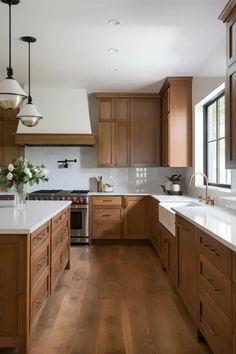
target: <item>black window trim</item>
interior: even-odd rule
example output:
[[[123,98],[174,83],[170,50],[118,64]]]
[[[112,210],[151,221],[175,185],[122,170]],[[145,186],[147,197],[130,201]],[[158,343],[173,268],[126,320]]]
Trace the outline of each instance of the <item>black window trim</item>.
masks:
[[[204,172],[208,177],[208,165],[207,161],[208,153],[208,143],[207,138],[208,134],[207,125],[207,108],[215,102],[219,100],[221,97],[225,96],[225,90],[224,90],[219,93],[213,98],[209,101],[203,106],[204,130],[204,136],[203,134],[204,140],[204,142],[203,147],[204,145],[203,151],[204,157],[203,161],[204,165]],[[209,186],[211,186],[221,188],[231,189],[231,184],[226,184],[210,183],[209,181]],[[206,183],[204,178],[204,180],[204,186]],[[220,138],[216,140],[218,141],[222,138]],[[218,162],[218,157],[217,155],[217,160]],[[217,149],[217,154],[218,155],[218,151]]]

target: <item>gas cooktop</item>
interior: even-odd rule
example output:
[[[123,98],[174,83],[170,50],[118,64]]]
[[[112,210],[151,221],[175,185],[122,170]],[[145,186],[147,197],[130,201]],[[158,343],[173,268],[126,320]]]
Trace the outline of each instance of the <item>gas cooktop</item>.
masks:
[[[29,194],[47,194],[51,195],[58,194],[63,195],[80,194],[87,194],[91,191],[89,190],[61,190],[57,189],[59,190],[38,190],[31,193]]]

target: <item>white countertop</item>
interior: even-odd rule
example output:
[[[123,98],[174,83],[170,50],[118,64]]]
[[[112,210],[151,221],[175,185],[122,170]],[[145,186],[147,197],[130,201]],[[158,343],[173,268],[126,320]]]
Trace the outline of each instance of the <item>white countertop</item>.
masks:
[[[202,206],[178,207],[174,206],[173,209],[181,216],[182,216],[202,230],[209,234],[214,238],[226,246],[236,252],[236,211],[228,208],[213,206],[202,204]]]
[[[15,207],[11,206],[7,207],[0,207],[0,234],[30,234],[38,228],[71,204],[71,201],[27,201],[25,207]]]

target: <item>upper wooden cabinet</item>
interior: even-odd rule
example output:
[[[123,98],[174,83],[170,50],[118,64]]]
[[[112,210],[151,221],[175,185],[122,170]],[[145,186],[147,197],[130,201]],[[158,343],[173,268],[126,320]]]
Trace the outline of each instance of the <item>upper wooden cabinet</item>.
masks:
[[[0,166],[4,166],[8,164],[9,162],[23,154],[23,148],[20,146],[15,144],[14,135],[16,133],[18,125],[18,120],[16,116],[18,112],[16,109],[15,111],[9,110],[4,110],[0,108]]]
[[[226,167],[231,169],[236,167],[236,4],[234,0],[230,0],[219,17],[222,21],[226,23],[227,27],[227,61],[226,84],[225,96],[226,108]]]
[[[99,140],[98,165],[103,167],[110,166],[156,166],[160,165],[160,99],[159,95],[153,94],[134,94],[96,93],[95,96],[97,97],[99,106],[99,131],[98,138]]]
[[[131,101],[131,166],[160,166],[160,100],[155,98],[132,98]]]
[[[160,92],[162,99],[162,166],[167,167],[187,167],[192,166],[192,77],[167,77]]]

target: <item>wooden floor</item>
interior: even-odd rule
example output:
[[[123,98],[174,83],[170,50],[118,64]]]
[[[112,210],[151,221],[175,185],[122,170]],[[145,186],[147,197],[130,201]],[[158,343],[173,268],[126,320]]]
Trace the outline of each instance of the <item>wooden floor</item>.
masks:
[[[30,354],[170,354],[198,354],[211,353],[205,344],[196,342],[195,334],[188,316],[177,295],[173,290],[169,281],[152,247],[148,245],[99,245],[88,247],[75,247],[71,248],[72,256],[72,266],[70,271],[65,271],[40,321],[32,341]],[[9,353],[9,351],[0,349],[0,353]]]

